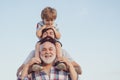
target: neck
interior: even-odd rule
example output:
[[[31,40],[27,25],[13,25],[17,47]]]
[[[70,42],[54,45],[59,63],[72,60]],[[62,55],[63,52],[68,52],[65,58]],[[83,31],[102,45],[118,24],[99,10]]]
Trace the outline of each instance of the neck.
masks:
[[[52,64],[44,64],[44,67],[48,68],[48,69],[52,67]]]
[[[44,64],[43,67],[44,65],[44,70],[47,75],[51,74],[50,73],[50,69],[51,71],[52,64]]]

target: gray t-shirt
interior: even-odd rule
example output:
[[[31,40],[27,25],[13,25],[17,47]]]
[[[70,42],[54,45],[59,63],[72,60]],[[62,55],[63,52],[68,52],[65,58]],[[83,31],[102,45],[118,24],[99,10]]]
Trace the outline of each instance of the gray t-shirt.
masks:
[[[68,58],[68,60],[72,62],[74,60],[72,58],[66,50],[62,49],[62,56]],[[26,59],[23,64],[25,64],[31,59],[34,57],[35,57],[35,50],[32,50]]]
[[[44,21],[41,21],[37,23],[37,27],[36,30],[38,30],[44,25],[46,25],[42,22]],[[56,23],[53,24],[56,30],[59,31],[59,28],[58,28]]]

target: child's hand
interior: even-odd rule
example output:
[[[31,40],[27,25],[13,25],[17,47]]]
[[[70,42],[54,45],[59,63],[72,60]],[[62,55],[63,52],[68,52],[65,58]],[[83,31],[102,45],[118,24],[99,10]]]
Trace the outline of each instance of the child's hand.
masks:
[[[53,28],[55,26],[53,25],[46,25],[46,28]]]
[[[42,28],[42,30],[48,27],[45,25],[44,25],[40,28]]]

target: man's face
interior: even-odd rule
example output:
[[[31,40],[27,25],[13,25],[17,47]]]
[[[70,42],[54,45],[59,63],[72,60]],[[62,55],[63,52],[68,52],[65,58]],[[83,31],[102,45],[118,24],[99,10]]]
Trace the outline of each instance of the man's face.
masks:
[[[40,57],[42,61],[46,64],[50,64],[53,63],[54,59],[55,61],[56,55],[56,50],[55,45],[49,42],[46,42],[40,45]]]
[[[54,39],[55,37],[54,33],[52,29],[51,29],[47,30],[47,31],[43,33],[42,38],[44,38],[48,36],[53,38]]]

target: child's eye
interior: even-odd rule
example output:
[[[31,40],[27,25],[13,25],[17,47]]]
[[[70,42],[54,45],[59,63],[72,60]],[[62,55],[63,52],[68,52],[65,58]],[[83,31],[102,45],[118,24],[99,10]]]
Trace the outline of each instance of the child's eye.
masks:
[[[45,20],[48,21],[53,21],[53,19],[47,19],[49,20]]]

